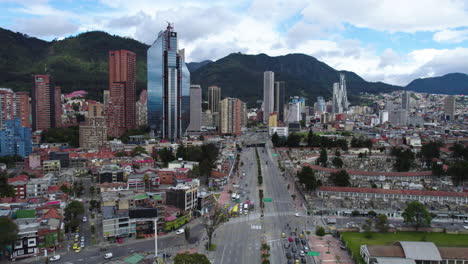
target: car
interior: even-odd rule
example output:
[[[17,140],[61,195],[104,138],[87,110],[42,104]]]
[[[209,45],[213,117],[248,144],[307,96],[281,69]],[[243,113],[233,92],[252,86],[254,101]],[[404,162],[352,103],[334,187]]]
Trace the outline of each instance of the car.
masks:
[[[305,256],[305,252],[302,250],[301,249],[299,254],[301,257]]]
[[[281,235],[282,238],[285,238],[286,236],[285,232],[284,234],[283,232]]]
[[[308,246],[304,246],[304,251],[307,252],[309,251],[309,247]]]
[[[85,247],[84,242],[81,242],[80,247],[83,248]]]
[[[110,253],[106,253],[104,256],[104,259],[109,259],[113,257],[113,254],[109,252]]]
[[[343,244],[342,246],[341,244],[340,249],[345,250],[346,250],[346,248]]]
[[[77,253],[81,252],[81,248],[79,248],[74,251]]]
[[[307,240],[301,239],[301,241],[302,245],[306,245],[307,242],[305,241]]]
[[[286,255],[287,259],[290,259],[292,256],[290,252],[286,252]]]
[[[296,218],[297,217],[300,217],[301,216],[300,213],[296,212],[298,213],[295,213]]]
[[[300,264],[299,259],[295,259],[295,264],[299,264],[299,262]]]
[[[244,212],[244,215],[248,215],[248,211],[246,209]]]
[[[284,246],[285,249],[287,249],[291,246],[290,245],[289,243],[285,243]]]
[[[51,260],[51,262],[60,260],[61,256],[59,255],[54,255],[56,256],[52,256],[49,260],[50,262]]]
[[[468,224],[468,220],[466,220],[462,221],[466,224]]]
[[[293,259],[298,259],[298,255],[294,253],[293,255]]]
[[[292,247],[292,252],[296,252],[297,250],[297,248],[296,247]]]
[[[299,236],[300,238],[304,238],[304,234],[302,233],[300,233]]]
[[[298,244],[300,243],[300,239],[296,237],[295,239],[295,243]]]
[[[72,249],[78,249],[79,247],[77,243],[74,243]]]
[[[294,260],[290,259],[289,258],[287,263],[290,264],[294,264]]]
[[[84,242],[85,241],[85,237],[83,235],[81,238],[81,242]]]
[[[305,258],[301,258],[301,263],[306,263],[306,259]]]
[[[176,234],[179,235],[184,233],[186,231],[184,229],[180,229],[176,231]]]
[[[74,242],[79,242],[79,238],[77,237],[75,237],[74,240]]]
[[[87,217],[85,216],[83,216],[82,220],[83,222],[87,222]]]

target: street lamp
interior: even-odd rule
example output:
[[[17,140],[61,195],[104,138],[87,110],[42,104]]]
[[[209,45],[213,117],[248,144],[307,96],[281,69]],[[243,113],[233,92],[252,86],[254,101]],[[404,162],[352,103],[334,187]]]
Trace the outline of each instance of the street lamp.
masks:
[[[154,220],[154,227],[155,237],[154,242],[155,240],[155,262],[158,263],[158,251],[157,234],[157,224],[158,218],[157,216]]]

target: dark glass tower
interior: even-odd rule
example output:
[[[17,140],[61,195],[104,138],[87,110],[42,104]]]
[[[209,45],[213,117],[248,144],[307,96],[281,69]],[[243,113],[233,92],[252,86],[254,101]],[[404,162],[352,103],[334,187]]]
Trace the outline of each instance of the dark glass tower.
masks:
[[[177,33],[173,31],[173,27],[169,24],[166,30],[160,32],[157,39],[147,51],[147,58],[148,98],[147,102],[148,112],[148,124],[155,134],[163,139],[174,141],[181,138],[185,133],[190,120],[190,74],[186,65],[183,50],[178,50],[177,41]]]

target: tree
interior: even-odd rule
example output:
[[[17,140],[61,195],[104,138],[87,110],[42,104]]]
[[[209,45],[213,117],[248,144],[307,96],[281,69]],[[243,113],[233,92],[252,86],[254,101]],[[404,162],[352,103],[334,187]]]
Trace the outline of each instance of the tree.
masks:
[[[431,223],[432,217],[430,213],[422,203],[417,201],[413,201],[408,204],[402,215],[404,219],[404,222],[407,223],[413,224],[416,228],[417,231],[419,227],[425,226],[429,226]]]
[[[120,151],[116,153],[115,152],[115,157],[126,157],[127,155],[128,154],[124,151]]]
[[[377,218],[375,226],[379,231],[380,232],[387,232],[388,230],[388,220],[387,216],[383,214],[379,214]]]
[[[458,186],[464,184],[468,179],[468,161],[457,161],[450,165],[448,169],[447,174],[452,177],[454,184]]]
[[[167,148],[163,148],[158,152],[159,160],[165,164],[166,165],[170,162],[174,160],[175,160],[175,158],[172,152],[172,151]]]
[[[286,143],[288,147],[299,147],[299,145],[301,141],[301,136],[299,134],[295,133],[290,133],[287,139],[287,143]]]
[[[276,132],[272,135],[271,140],[272,142],[275,147],[279,147],[281,139],[280,138]]]
[[[442,144],[439,142],[430,142],[430,143],[422,145],[421,150],[421,156],[425,159],[428,164],[432,158],[439,158],[440,154],[440,148]]]
[[[9,185],[8,182],[8,177],[6,173],[1,173],[0,176],[0,197],[14,197],[15,195],[15,191],[13,187],[14,186]]]
[[[65,209],[65,216],[69,219],[73,219],[80,215],[84,213],[84,207],[82,203],[78,201],[75,200],[70,203],[69,203]]]
[[[138,146],[135,147],[131,152],[131,156],[133,157],[137,156],[141,154],[148,154],[148,153],[143,146],[138,145]]]
[[[299,172],[298,173],[298,178],[301,183],[305,185],[305,186],[308,191],[312,191],[314,190],[320,185],[315,176],[315,174],[311,167],[306,166],[302,168],[303,169]]]
[[[318,159],[318,163],[325,167],[326,167],[326,166],[328,159],[327,152],[325,148],[322,148],[320,154],[319,158]]]
[[[368,216],[371,217],[376,217],[377,215],[378,214],[374,211],[372,210],[368,212]]]
[[[333,166],[336,168],[342,168],[343,164],[343,163],[342,159],[338,157],[334,157],[332,161]]]
[[[326,235],[326,233],[324,227],[320,226],[317,226],[316,230],[316,234],[317,236],[322,237]]]
[[[368,218],[364,221],[366,222],[362,225],[363,231],[364,229],[364,234],[366,238],[371,238],[372,236],[371,229],[372,231],[372,223],[371,219]]]
[[[89,188],[89,192],[92,198],[93,196],[94,198],[95,188],[94,186],[90,186]]]
[[[195,253],[191,254],[187,252],[185,253],[181,253],[177,254],[174,258],[174,264],[209,264],[211,263],[207,257],[206,255]]]
[[[64,193],[68,194],[72,192],[73,191],[69,188],[68,187],[67,185],[63,184],[60,188],[60,190]]]
[[[210,249],[212,245],[212,238],[213,234],[218,227],[224,222],[228,219],[222,210],[218,208],[215,208],[211,214],[203,219],[203,226],[204,226],[207,233],[208,239],[208,241],[207,248]]]
[[[340,151],[337,149],[335,151],[335,155],[336,157],[340,157],[341,155]]]
[[[332,173],[331,172],[330,178],[334,185],[336,186],[343,187],[347,187],[351,185],[350,180],[349,174],[345,171],[347,170],[340,170],[340,171]]]
[[[8,218],[0,218],[0,234],[2,234],[0,237],[0,251],[2,252],[7,249],[5,248],[8,246],[12,245],[13,242],[17,239],[18,229],[17,225],[11,220]]]

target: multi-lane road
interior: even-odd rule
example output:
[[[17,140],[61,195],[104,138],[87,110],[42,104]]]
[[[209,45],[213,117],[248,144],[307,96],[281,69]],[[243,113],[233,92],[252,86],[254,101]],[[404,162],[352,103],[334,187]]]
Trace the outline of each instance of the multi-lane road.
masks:
[[[247,175],[239,181],[239,186],[248,183],[250,194],[256,193],[250,198],[256,201],[256,210],[251,214],[233,219],[219,228],[214,242],[217,246],[213,263],[260,263],[260,248],[263,240],[270,245],[270,263],[287,263],[286,252],[291,249],[285,249],[284,244],[289,243],[286,238],[280,237],[283,232],[289,237],[292,231],[303,231],[307,224],[307,217],[301,214],[299,217],[295,215],[297,212],[294,201],[288,190],[286,181],[279,169],[277,161],[273,154],[272,147],[266,134],[245,134],[241,139],[250,143],[261,142],[267,142],[266,147],[258,147],[263,179],[263,186],[258,186],[257,179],[257,166],[255,148],[245,148],[241,154],[241,161],[244,161],[244,166],[240,168]],[[259,187],[263,189],[265,198],[271,198],[272,202],[265,202],[264,216],[262,217],[259,210],[258,191]],[[306,257],[307,263],[314,263],[312,259]],[[291,247],[297,247],[294,243]],[[301,246],[297,245],[299,251]]]

